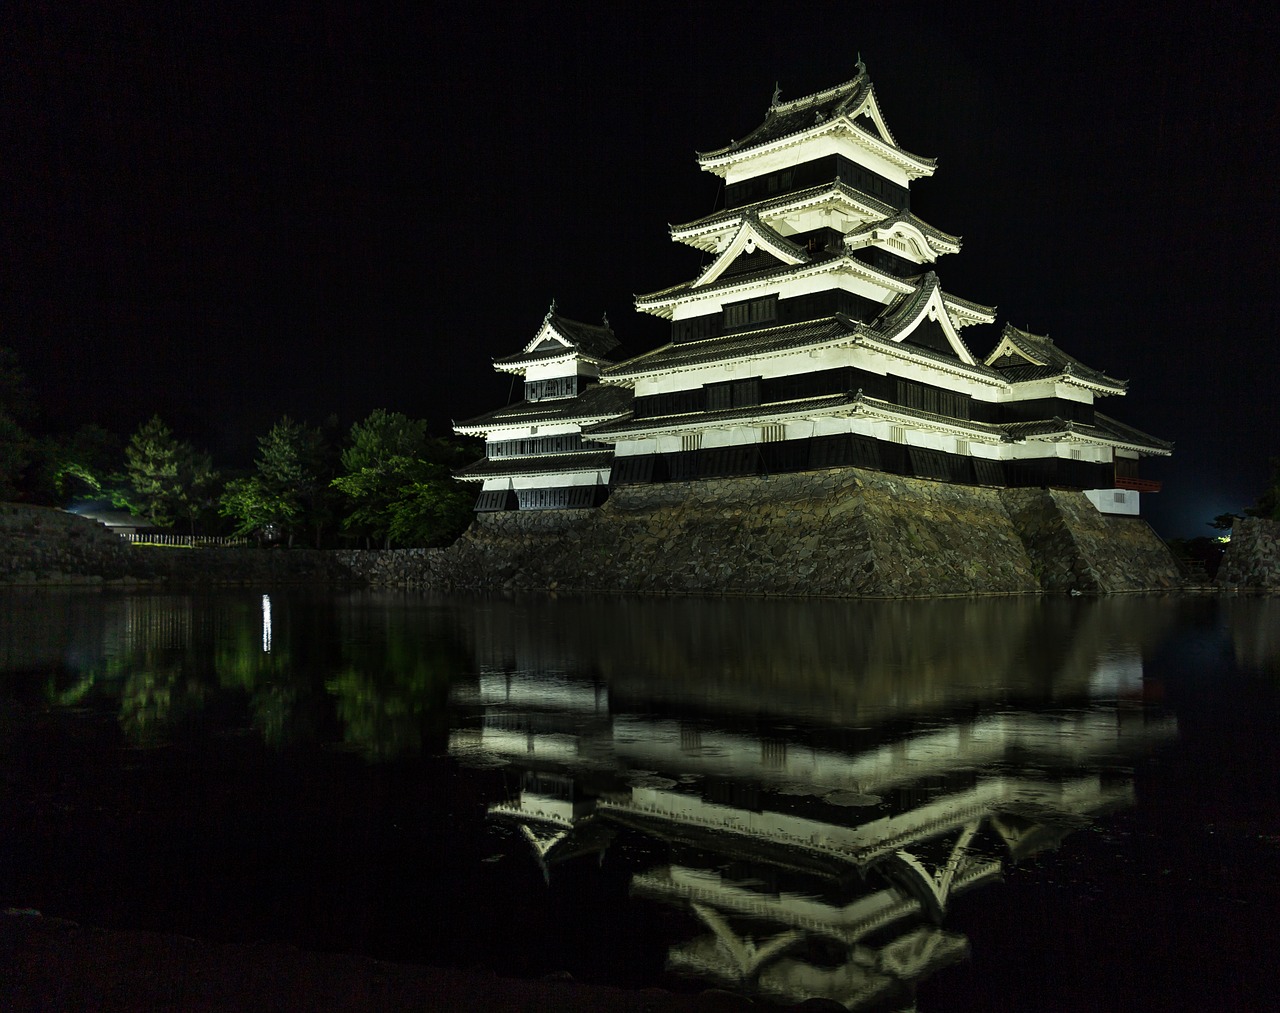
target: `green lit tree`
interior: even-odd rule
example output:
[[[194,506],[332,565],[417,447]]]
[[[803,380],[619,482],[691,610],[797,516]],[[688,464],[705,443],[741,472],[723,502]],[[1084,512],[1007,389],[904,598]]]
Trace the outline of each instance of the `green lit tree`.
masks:
[[[169,527],[178,506],[181,487],[180,471],[185,447],[158,416],[154,416],[132,435],[125,449],[126,473],[133,495],[130,505],[154,527]]]
[[[327,444],[321,431],[284,416],[259,442],[259,455],[256,461],[256,474],[228,484],[219,506],[222,515],[236,519],[236,534],[259,533],[268,528],[276,528],[292,545],[296,533],[303,529],[311,530],[319,547],[324,527],[332,516],[330,485],[333,470]]]
[[[343,523],[344,529],[389,547],[394,543],[422,546],[445,544],[459,535],[470,519],[470,497],[450,475],[450,465],[462,463],[467,452],[453,443],[427,436],[425,422],[379,409],[351,428],[350,444],[341,454],[342,473],[331,483],[349,500],[351,508]]]
[[[179,458],[178,480],[174,500],[175,512],[187,521],[190,534],[195,535],[198,524],[213,511],[218,501],[219,472],[214,469],[210,455],[196,452],[188,445],[182,443]]]
[[[119,469],[122,456],[121,440],[97,424],[85,424],[66,437],[55,437],[44,441],[43,455],[42,494],[52,501],[64,503],[77,500],[114,497],[126,486],[126,478]]]
[[[219,478],[208,455],[197,452],[189,443],[179,440],[158,416],[154,416],[132,435],[125,449],[127,490],[113,496],[117,506],[125,506],[148,521],[154,527],[170,527],[176,518],[186,519],[193,535],[198,522],[214,506]]]

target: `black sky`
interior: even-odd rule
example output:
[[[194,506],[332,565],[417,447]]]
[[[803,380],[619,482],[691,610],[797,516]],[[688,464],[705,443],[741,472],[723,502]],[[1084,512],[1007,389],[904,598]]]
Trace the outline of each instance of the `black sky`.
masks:
[[[0,227],[0,343],[15,348],[43,399],[45,429],[96,421],[125,434],[154,412],[228,465],[252,458],[255,437],[283,413],[317,422],[334,412],[347,424],[379,406],[427,418],[436,430],[506,402],[511,383],[489,365],[531,338],[553,296],[563,313],[594,322],[606,311],[628,355],[663,342],[666,327],[633,311],[632,296],[692,277],[701,255],[669,240],[666,228],[716,208],[719,180],[698,170],[693,155],[742,136],[761,121],[776,81],[789,99],[849,79],[861,51],[898,142],[940,162],[936,176],[913,185],[913,209],[931,224],[964,237],[964,249],[936,266],[947,291],[998,307],[998,325],[965,331],[974,353],[986,354],[1005,320],[1050,336],[1087,363],[1130,381],[1130,395],[1103,403],[1106,412],[1177,443],[1173,460],[1151,469],[1167,486],[1143,508],[1165,535],[1205,534],[1204,520],[1253,501],[1280,446],[1277,387],[1280,95],[1275,67],[1280,19],[1260,3],[1035,5],[898,3],[467,5],[264,4],[265,14],[240,6],[7,3],[0,12]]]

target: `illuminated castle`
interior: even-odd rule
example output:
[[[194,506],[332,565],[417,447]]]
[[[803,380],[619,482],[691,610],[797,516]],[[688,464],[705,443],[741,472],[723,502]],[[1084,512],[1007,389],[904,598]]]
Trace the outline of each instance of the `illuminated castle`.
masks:
[[[1140,491],[1158,491],[1158,483],[1137,477],[1140,457],[1170,454],[1171,445],[1097,411],[1096,398],[1123,395],[1127,384],[1083,364],[1043,337],[1006,325],[987,356],[976,357],[962,335],[966,327],[995,323],[995,309],[945,291],[934,269],[940,257],[960,251],[960,240],[919,219],[911,210],[911,182],[935,171],[935,161],[902,148],[888,127],[863,64],[852,81],[785,103],[776,92],[762,124],[740,140],[699,156],[700,167],[724,179],[724,209],[671,230],[673,239],[702,251],[709,261],[696,278],[638,298],[636,308],[672,322],[669,344],[614,365],[592,358],[600,388],[572,384],[548,396],[564,401],[567,418],[553,432],[583,442],[553,450],[531,442],[527,469],[507,449],[520,434],[498,424],[549,406],[531,400],[456,427],[489,438],[487,459],[460,476],[484,481],[477,509],[597,506],[605,487],[853,467],[941,482],[998,487],[1049,486],[1082,490],[1101,512],[1137,514]],[[589,445],[596,493],[548,472],[546,454],[587,456]],[[544,341],[541,334],[519,363],[532,369]],[[521,496],[522,485],[563,492]],[[584,375],[566,362],[557,366],[566,377]]]

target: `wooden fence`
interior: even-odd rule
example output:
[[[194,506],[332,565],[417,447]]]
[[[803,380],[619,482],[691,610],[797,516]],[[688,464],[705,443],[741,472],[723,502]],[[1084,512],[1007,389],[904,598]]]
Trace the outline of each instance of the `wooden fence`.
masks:
[[[132,532],[119,534],[121,538],[137,546],[142,544],[175,547],[192,547],[196,548],[213,547],[243,546],[252,544],[249,538],[233,536],[208,536]]]

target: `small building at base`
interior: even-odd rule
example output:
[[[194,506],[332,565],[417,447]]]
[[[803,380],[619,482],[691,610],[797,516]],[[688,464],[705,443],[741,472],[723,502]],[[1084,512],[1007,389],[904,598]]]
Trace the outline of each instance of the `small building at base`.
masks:
[[[560,316],[553,302],[536,334],[518,354],[494,361],[494,368],[523,379],[523,400],[453,426],[457,434],[483,437],[486,442],[485,458],[456,473],[458,479],[481,484],[475,510],[482,512],[516,509],[564,509],[598,506],[608,495],[612,456],[611,448],[583,436],[583,429],[615,420],[628,410],[631,392],[618,386],[603,387],[599,382],[601,368],[613,364],[605,356],[619,344],[606,318],[597,326]]]

